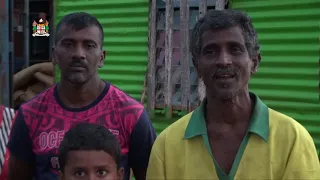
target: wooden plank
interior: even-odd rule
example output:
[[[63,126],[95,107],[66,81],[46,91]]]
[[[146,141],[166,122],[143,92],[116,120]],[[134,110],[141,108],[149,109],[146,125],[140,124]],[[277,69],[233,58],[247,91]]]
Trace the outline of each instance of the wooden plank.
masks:
[[[145,76],[143,89],[140,101],[141,104],[144,105],[146,92],[147,88],[147,74],[146,72]]]
[[[199,104],[200,104],[206,95],[206,91],[205,86],[201,78],[199,76],[198,81],[198,96]],[[199,7],[199,17],[201,18],[206,14],[207,10],[207,0],[200,0]]]
[[[216,0],[215,10],[216,9],[217,10],[221,10],[225,9],[226,0]]]
[[[156,12],[157,14],[156,7],[156,0],[150,0],[149,17],[149,37],[148,41],[149,46],[148,54],[148,58],[147,79],[147,95],[148,103],[147,110],[149,114],[150,117],[153,117],[154,113],[155,103],[155,96],[156,80],[155,76],[156,76],[156,29]]]
[[[165,24],[165,31],[166,29],[165,36],[165,77],[166,75],[165,82],[165,109],[167,119],[172,117],[172,74],[171,76],[172,68],[172,55],[173,51],[172,46],[172,40],[173,32],[172,28],[173,20],[173,0],[166,0],[166,5]]]
[[[199,5],[199,17],[202,18],[205,14],[207,11],[207,0],[200,0]]]
[[[190,73],[189,54],[189,10],[188,1],[186,0],[185,1],[181,0],[180,3],[180,53],[181,55],[180,62],[182,66],[181,80],[182,96],[181,98],[182,110],[188,112],[189,110],[190,104],[190,100],[189,100],[191,95],[190,92]]]

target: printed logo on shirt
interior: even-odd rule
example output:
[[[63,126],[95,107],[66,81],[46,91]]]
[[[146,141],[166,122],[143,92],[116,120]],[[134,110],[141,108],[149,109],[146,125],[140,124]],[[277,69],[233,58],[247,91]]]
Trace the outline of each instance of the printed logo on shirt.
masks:
[[[51,131],[49,132],[42,132],[39,137],[39,145],[40,149],[44,150],[45,149],[49,149],[58,148],[60,144],[63,139],[65,132],[66,131]]]

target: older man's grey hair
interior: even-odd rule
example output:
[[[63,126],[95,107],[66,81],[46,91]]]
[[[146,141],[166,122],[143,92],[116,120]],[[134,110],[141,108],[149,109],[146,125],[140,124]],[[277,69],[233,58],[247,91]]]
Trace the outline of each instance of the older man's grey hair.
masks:
[[[217,30],[226,29],[232,27],[237,26],[241,28],[243,32],[246,47],[250,56],[251,57],[257,55],[259,51],[260,47],[258,40],[257,33],[253,25],[250,17],[245,13],[240,11],[228,9],[229,10],[211,10],[206,13],[205,16],[200,19],[195,25],[192,32],[190,42],[190,47],[192,55],[193,63],[197,63],[195,61],[200,55],[202,46],[201,37],[203,33],[209,30]]]

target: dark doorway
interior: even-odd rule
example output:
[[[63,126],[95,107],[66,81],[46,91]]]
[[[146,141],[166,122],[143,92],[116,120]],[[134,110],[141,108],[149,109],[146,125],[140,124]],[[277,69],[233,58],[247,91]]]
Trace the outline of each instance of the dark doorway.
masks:
[[[30,32],[30,39],[29,44],[30,42],[29,55],[29,66],[38,63],[46,62],[50,60],[50,37],[44,36],[38,37],[40,36],[33,37],[32,34],[32,22],[34,21],[38,22],[40,18],[47,20],[50,25],[52,18],[50,11],[51,10],[50,6],[50,2],[48,0],[44,1],[37,1],[31,0],[29,6],[30,7],[29,12]],[[49,30],[49,35],[50,33],[50,28]]]

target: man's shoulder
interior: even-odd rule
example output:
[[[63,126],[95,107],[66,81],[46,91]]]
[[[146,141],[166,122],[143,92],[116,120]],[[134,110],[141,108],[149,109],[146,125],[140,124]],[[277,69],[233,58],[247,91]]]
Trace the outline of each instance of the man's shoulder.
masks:
[[[157,138],[166,143],[174,143],[172,144],[178,143],[183,141],[185,133],[186,128],[190,120],[191,116],[193,112],[191,112],[186,115],[182,117],[170,125],[164,130],[161,132]]]
[[[292,145],[295,143],[302,143],[308,146],[310,145],[312,146],[314,145],[313,140],[311,136],[304,126],[302,126],[299,122],[292,118],[282,113],[281,113],[269,108],[270,136],[279,141],[283,140],[289,143],[293,143]]]
[[[319,170],[319,162],[316,149],[315,144],[311,136],[305,127],[304,127],[298,122],[292,118],[279,112],[269,109],[270,129],[270,140],[268,140],[269,147],[273,147],[272,151],[275,153],[274,162],[275,164],[283,162],[286,162],[287,173],[284,175],[285,179],[295,178],[300,179],[311,179],[317,177]]]
[[[20,109],[42,109],[50,103],[54,97],[54,87],[56,86],[52,86],[37,95],[28,101],[24,103],[20,106]]]
[[[119,108],[128,107],[135,109],[144,109],[144,106],[135,99],[120,89],[114,85],[110,84],[110,93],[107,94],[108,100],[112,100],[113,101],[117,104]]]
[[[125,127],[135,128],[138,122],[144,122],[139,120],[143,119],[142,120],[148,119],[148,116],[146,116],[146,113],[143,105],[137,101],[129,95],[115,86],[110,84],[109,90],[103,101],[100,102],[104,109],[115,112],[119,114],[120,115],[116,117],[119,117],[118,122],[123,122]]]

